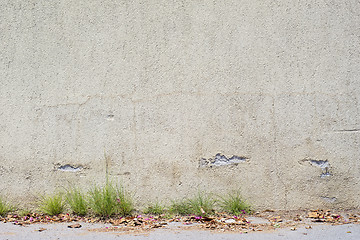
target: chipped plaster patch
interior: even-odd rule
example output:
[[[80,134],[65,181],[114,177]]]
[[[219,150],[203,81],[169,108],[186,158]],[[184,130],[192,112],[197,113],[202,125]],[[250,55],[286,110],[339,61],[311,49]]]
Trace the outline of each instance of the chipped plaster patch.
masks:
[[[309,162],[311,166],[317,167],[321,169],[322,171],[320,178],[324,178],[332,176],[333,175],[329,172],[330,166],[330,162],[329,164],[328,160],[322,160],[308,159],[304,159],[300,161],[303,162]]]
[[[335,197],[322,197],[324,196],[320,197],[325,201],[331,203],[333,203],[337,201],[337,198]]]
[[[57,168],[57,170],[67,172],[77,172],[83,169],[83,167],[81,166],[76,167],[68,164],[64,165],[62,165]]]
[[[226,156],[219,153],[217,154],[216,154],[214,158],[205,159],[205,158],[200,159],[200,166],[201,168],[206,167],[217,167],[231,165],[236,165],[240,163],[247,162],[249,159],[245,157],[233,155],[232,157],[228,158]]]
[[[114,114],[109,114],[106,116],[106,120],[110,121],[114,121]]]
[[[325,169],[330,167],[329,162],[326,160],[314,160],[310,159],[308,160],[312,166],[320,167],[322,170],[326,170]]]

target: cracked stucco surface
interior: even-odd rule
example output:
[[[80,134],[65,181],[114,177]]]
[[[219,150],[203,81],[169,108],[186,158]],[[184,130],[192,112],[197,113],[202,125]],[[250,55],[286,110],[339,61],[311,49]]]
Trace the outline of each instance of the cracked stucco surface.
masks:
[[[18,0],[0,0],[0,192],[26,200],[35,193],[52,191],[67,185],[77,183],[84,187],[104,181],[106,169],[113,178],[122,182],[133,192],[140,202],[149,199],[170,199],[194,193],[200,189],[221,193],[240,188],[244,196],[257,208],[295,209],[302,207],[359,207],[360,181],[360,130],[359,102],[360,92],[360,3],[356,1],[282,1],[258,0],[226,1],[176,1],[160,0],[148,1],[136,0],[132,1]],[[199,160],[212,158],[219,153],[225,156],[243,156],[252,161],[213,168],[199,168]],[[331,176],[320,178],[323,169],[309,164],[301,164],[303,159],[329,161]],[[83,166],[80,171],[58,171],[56,165],[74,167]]]

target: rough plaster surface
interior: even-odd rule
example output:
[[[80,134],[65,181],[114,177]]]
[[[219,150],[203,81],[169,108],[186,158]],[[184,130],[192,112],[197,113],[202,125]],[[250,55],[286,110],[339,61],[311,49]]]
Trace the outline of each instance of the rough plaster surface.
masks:
[[[27,200],[34,194],[54,191],[70,184],[78,184],[86,189],[91,183],[104,183],[106,168],[115,181],[122,181],[140,202],[149,199],[171,199],[189,195],[200,189],[220,193],[241,188],[243,194],[256,208],[293,209],[303,207],[359,207],[360,177],[360,120],[359,116],[360,78],[360,2],[355,0],[343,1],[317,0],[291,1],[256,0],[218,1],[119,0],[115,1],[87,0],[0,0],[0,193]],[[215,159],[217,154],[227,161],[234,155],[247,160],[201,168],[201,159]]]

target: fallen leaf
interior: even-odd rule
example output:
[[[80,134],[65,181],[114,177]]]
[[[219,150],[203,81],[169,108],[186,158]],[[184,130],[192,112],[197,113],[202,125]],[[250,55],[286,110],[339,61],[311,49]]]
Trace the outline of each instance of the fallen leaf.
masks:
[[[37,229],[36,231],[41,232],[47,230],[46,228],[39,228],[41,229]]]
[[[309,218],[318,218],[319,216],[318,212],[312,211],[314,212],[309,212],[308,215]]]
[[[77,223],[78,224],[68,225],[68,228],[81,228],[82,227],[81,224]]]
[[[282,220],[280,216],[275,216],[277,217],[271,217],[269,220],[272,222],[282,222]]]
[[[200,220],[205,221],[211,221],[215,218],[209,217],[204,217]]]

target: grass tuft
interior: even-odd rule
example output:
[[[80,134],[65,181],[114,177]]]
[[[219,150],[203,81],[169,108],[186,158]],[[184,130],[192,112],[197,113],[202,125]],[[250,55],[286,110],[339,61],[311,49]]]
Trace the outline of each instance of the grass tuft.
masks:
[[[190,207],[189,208],[189,203],[187,199],[183,199],[185,200],[180,200],[174,201],[176,200],[172,201],[172,202],[169,208],[169,212],[172,214],[187,215],[192,213]]]
[[[132,215],[130,214],[134,211],[134,207],[133,200],[129,194],[128,194],[122,186],[118,187],[117,188],[117,200],[116,198],[118,205],[118,211],[117,213],[123,216]]]
[[[128,196],[123,187],[115,187],[112,183],[108,183],[102,188],[96,186],[91,190],[89,192],[89,204],[91,208],[95,215],[102,217],[109,217],[115,214],[119,214],[124,216],[130,214],[133,210],[133,204],[132,199]]]
[[[70,189],[69,189],[66,195],[66,202],[69,204],[70,208],[74,214],[81,216],[85,216],[87,214],[88,210],[88,204],[86,200],[85,195],[77,188],[72,188]]]
[[[152,203],[148,205],[144,212],[146,214],[160,215],[164,213],[165,207],[158,202],[154,202],[156,203]]]
[[[32,211],[28,209],[21,209],[21,211],[20,209],[18,213],[19,215],[20,216],[25,216],[30,215]]]
[[[215,200],[213,199],[207,194],[201,192],[197,193],[194,197],[189,199],[185,199],[181,201],[173,201],[169,209],[170,213],[182,215],[194,214],[200,216],[205,216],[214,212],[214,210]]]
[[[198,194],[192,198],[188,200],[190,208],[193,214],[201,216],[205,216],[210,214],[214,212],[214,210],[215,200],[210,197],[209,194],[198,192]]]
[[[244,214],[248,214],[252,212],[250,205],[243,200],[239,192],[234,192],[236,193],[229,194],[225,197],[222,197],[221,200],[220,205],[223,210],[231,214],[238,215]]]
[[[41,211],[46,214],[53,216],[53,215],[57,215],[64,212],[65,208],[65,203],[63,199],[63,197],[61,193],[58,193],[51,196],[44,196],[40,202],[40,211]]]
[[[6,202],[0,197],[0,216],[4,216],[8,213],[12,211],[13,211],[13,207]]]

